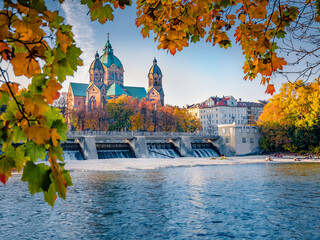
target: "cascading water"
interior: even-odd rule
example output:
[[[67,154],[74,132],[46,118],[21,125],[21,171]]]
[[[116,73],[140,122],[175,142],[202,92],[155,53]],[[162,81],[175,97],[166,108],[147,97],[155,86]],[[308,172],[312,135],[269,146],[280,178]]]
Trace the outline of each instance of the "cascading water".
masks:
[[[135,157],[128,143],[96,143],[97,151],[98,155],[98,159],[102,159],[119,158],[133,158]]]
[[[77,143],[62,143],[63,153],[64,151],[63,156],[65,160],[84,160],[84,159],[80,145]]]
[[[212,144],[208,143],[192,143],[193,152],[195,157],[219,157],[219,155],[215,149],[213,148]]]
[[[179,158],[180,156],[178,152],[175,149],[172,143],[150,143],[148,144],[149,156],[152,158]]]

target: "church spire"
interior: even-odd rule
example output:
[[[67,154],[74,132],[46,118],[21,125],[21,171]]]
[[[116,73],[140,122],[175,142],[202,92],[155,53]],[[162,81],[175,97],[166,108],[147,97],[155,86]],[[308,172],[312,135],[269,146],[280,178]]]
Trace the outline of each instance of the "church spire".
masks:
[[[111,54],[113,54],[113,50],[111,44],[109,40],[109,33],[107,33],[107,42],[104,48],[104,53]]]

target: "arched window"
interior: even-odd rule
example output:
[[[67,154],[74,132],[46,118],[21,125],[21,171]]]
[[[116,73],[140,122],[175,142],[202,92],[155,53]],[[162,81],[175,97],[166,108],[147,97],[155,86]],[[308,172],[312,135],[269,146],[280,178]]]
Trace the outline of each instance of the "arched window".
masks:
[[[90,111],[96,108],[96,101],[95,96],[92,96],[89,101],[89,111]]]

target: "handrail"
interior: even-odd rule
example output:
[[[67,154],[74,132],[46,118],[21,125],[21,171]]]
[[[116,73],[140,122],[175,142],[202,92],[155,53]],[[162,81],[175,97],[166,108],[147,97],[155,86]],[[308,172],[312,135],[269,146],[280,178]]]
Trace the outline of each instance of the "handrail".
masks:
[[[208,132],[191,132],[193,133],[187,132],[149,132],[129,131],[69,131],[68,130],[67,135],[72,136],[87,136],[106,137],[108,136],[113,137],[111,136],[118,137],[134,137],[138,136],[153,137],[179,137],[183,136],[192,137],[218,137],[218,134],[216,133],[209,134]]]

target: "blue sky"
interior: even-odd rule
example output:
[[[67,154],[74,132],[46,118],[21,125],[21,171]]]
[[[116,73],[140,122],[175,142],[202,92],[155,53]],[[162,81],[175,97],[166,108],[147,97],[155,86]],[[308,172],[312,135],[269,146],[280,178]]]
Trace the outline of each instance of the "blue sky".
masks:
[[[165,50],[157,50],[157,44],[153,38],[143,38],[139,30],[135,25],[136,10],[134,5],[123,10],[116,9],[114,21],[106,23],[102,25],[97,22],[91,22],[88,14],[87,16],[88,9],[77,1],[66,0],[64,4],[60,6],[57,1],[53,2],[49,1],[49,8],[55,7],[59,10],[61,15],[65,17],[67,23],[73,26],[73,30],[76,42],[83,52],[82,57],[84,65],[80,67],[73,77],[69,77],[63,84],[63,91],[67,91],[70,82],[89,83],[89,77],[88,71],[91,63],[94,59],[94,55],[97,50],[101,56],[107,37],[107,33],[110,33],[110,41],[113,47],[114,53],[121,61],[125,69],[124,82],[125,86],[139,86],[147,88],[148,84],[147,74],[152,64],[154,56],[156,57],[163,74],[163,87],[165,95],[165,104],[184,106],[187,104],[197,103],[206,100],[208,97],[217,95],[221,97],[224,95],[231,95],[235,97],[250,101],[255,101],[259,99],[268,99],[271,95],[264,94],[266,87],[261,85],[258,79],[252,82],[243,80],[244,75],[242,68],[244,60],[240,46],[233,44],[233,47],[228,49],[222,49],[218,46],[212,47],[211,43],[207,43],[203,40],[195,44],[191,43],[190,46],[177,53],[173,56]],[[273,79],[277,92],[284,81],[285,80]]]
[[[152,64],[153,58],[156,57],[163,74],[163,85],[165,96],[165,103],[167,104],[183,106],[189,104],[200,102],[205,100],[210,96],[215,96],[232,95],[237,98],[241,98],[244,100],[254,101],[258,99],[268,99],[270,95],[265,94],[265,86],[260,85],[259,80],[251,82],[242,80],[244,75],[242,69],[244,58],[241,52],[241,48],[235,44],[232,48],[227,49],[222,49],[218,46],[212,47],[212,45],[203,41],[193,44],[172,56],[171,54],[164,50],[157,50],[157,44],[153,38],[143,38],[139,30],[135,25],[135,21],[136,11],[135,6],[128,7],[124,10],[116,10],[114,21],[106,23],[102,25],[97,22],[91,22],[87,13],[87,8],[74,1],[67,0],[63,5],[61,14],[65,14],[66,21],[73,26],[76,42],[83,52],[82,59],[84,60],[84,64],[73,77],[69,77],[63,85],[66,90],[70,81],[79,82],[88,82],[89,78],[88,71],[90,64],[94,59],[94,55],[97,50],[101,54],[107,39],[107,33],[110,33],[110,41],[113,47],[114,53],[120,60],[124,67],[125,72],[124,79],[124,84],[128,86],[139,86],[147,88],[148,84],[147,74]],[[274,80],[277,90],[282,84]]]

